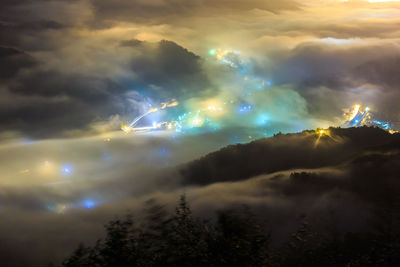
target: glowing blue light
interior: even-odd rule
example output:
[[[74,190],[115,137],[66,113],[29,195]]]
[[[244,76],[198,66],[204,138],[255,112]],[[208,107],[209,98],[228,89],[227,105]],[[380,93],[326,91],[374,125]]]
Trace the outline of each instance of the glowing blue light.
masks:
[[[268,86],[272,86],[272,82],[271,81],[267,81],[264,83]]]
[[[83,204],[84,208],[89,209],[91,209],[95,207],[96,206],[96,202],[92,200],[88,199],[86,200],[84,200]]]
[[[61,170],[62,174],[67,176],[72,174],[73,173],[73,169],[71,165],[65,164],[67,165],[63,165],[61,168]]]
[[[243,104],[239,106],[238,109],[239,113],[247,113],[251,111],[253,107],[251,106],[253,105],[247,104]]]

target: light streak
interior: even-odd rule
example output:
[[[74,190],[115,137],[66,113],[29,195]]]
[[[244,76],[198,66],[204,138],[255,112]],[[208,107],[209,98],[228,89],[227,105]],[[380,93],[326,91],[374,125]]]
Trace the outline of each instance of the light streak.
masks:
[[[155,107],[148,110],[148,111],[141,115],[137,117],[128,125],[123,125],[121,126],[121,130],[127,134],[133,132],[150,131],[156,129],[162,128],[162,125],[164,125],[164,123],[159,123],[153,122],[153,126],[139,127],[134,127],[139,121],[148,115],[152,113],[158,112],[159,110],[163,110],[168,108],[175,107],[179,105],[179,102],[175,99],[169,100],[171,101],[161,103],[159,108]]]
[[[161,103],[161,107],[159,108],[163,109],[177,106],[179,105],[179,102],[175,99],[170,100],[172,101],[166,102]]]
[[[361,106],[357,104],[353,106],[352,109],[350,116],[346,119],[349,121],[352,121],[357,115],[359,111]]]
[[[373,118],[373,114],[368,106],[364,110],[361,105],[357,104],[352,107],[352,108],[350,112],[344,114],[345,117],[345,121],[344,125],[347,126],[354,127],[367,126],[378,127],[380,128],[388,131],[393,130],[392,127],[391,123],[374,119]]]
[[[153,108],[151,109],[145,113],[141,115],[136,118],[130,123],[128,127],[132,127],[136,124],[143,118],[149,114],[152,113],[157,112],[158,110],[157,108]]]
[[[148,126],[146,127],[140,127],[132,128],[133,131],[138,132],[146,131],[150,131],[157,128],[157,126]]]

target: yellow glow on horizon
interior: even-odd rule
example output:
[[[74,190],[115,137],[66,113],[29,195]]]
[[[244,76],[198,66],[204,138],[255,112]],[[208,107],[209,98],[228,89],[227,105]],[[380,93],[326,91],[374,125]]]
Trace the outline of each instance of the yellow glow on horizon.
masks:
[[[400,0],[366,0],[371,3],[380,2],[400,2]]]
[[[372,3],[377,3],[392,2],[400,2],[400,0],[364,0],[364,1]],[[350,2],[353,0],[337,0],[340,2]]]

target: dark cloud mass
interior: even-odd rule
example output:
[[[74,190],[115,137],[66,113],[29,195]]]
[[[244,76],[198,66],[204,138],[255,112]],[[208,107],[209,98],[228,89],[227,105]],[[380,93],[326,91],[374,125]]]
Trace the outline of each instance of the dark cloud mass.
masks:
[[[141,55],[133,59],[131,65],[132,70],[138,77],[139,82],[148,85],[146,92],[153,98],[159,98],[164,99],[173,98],[177,96],[181,98],[188,98],[192,96],[201,95],[204,90],[210,85],[206,75],[202,69],[200,57],[173,42],[163,40],[154,48],[146,48],[146,44],[142,44]],[[126,45],[137,47],[140,43],[135,40],[122,42],[122,45]]]
[[[0,68],[0,78],[2,80],[11,78],[17,74],[21,70],[25,68],[29,69],[34,66],[36,62],[32,57],[25,53],[16,49],[8,47],[0,47],[0,63],[1,61]]]
[[[125,112],[125,109],[128,105],[124,95],[128,91],[119,85],[107,79],[77,75],[65,75],[61,73],[53,72],[33,72],[11,83],[6,90],[8,93],[3,101],[9,103],[4,103],[0,117],[3,131],[8,130],[19,130],[25,132],[30,136],[39,137],[56,135],[61,133],[66,130],[85,128],[91,122],[98,118],[103,119],[116,114]],[[13,103],[13,98],[23,98],[23,102],[18,106]]]
[[[3,89],[5,96],[4,103],[11,106],[1,108],[2,130],[17,130],[34,137],[45,137],[59,135],[66,131],[87,128],[91,122],[104,120],[112,116],[121,115],[133,116],[143,112],[142,107],[145,102],[145,97],[149,97],[156,101],[164,101],[181,95],[187,98],[194,95],[201,95],[203,90],[209,86],[208,78],[203,71],[199,57],[173,42],[167,41],[162,41],[156,44],[127,41],[122,41],[121,46],[128,50],[132,58],[129,66],[132,73],[136,78],[125,83],[108,77],[100,77],[96,74],[70,73],[60,70],[43,70],[34,66],[36,62],[33,57],[24,52],[11,48],[2,48],[1,60],[0,64],[4,70],[1,74],[8,80]],[[143,97],[137,95],[136,106],[129,100],[137,89]],[[20,98],[27,99],[20,105],[11,102]]]

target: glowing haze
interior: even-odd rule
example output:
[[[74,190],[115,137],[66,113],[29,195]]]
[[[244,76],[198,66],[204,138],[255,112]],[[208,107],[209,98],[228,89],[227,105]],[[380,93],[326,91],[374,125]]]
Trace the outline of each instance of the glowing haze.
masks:
[[[399,1],[357,0],[340,1],[294,0],[194,0],[59,0],[55,1],[7,0],[0,3],[0,180],[2,205],[0,211],[8,218],[20,218],[3,223],[13,228],[2,232],[18,235],[28,218],[34,217],[30,230],[22,234],[28,238],[40,234],[42,225],[77,225],[77,234],[63,237],[70,246],[74,246],[81,232],[95,231],[91,224],[79,222],[80,214],[104,207],[102,218],[108,218],[119,205],[123,208],[148,195],[181,193],[178,174],[170,169],[229,144],[243,143],[282,132],[286,133],[335,126],[375,125],[390,131],[400,128],[400,74],[400,5]],[[66,254],[60,247],[57,253],[49,253],[46,245],[42,243],[29,252],[20,247],[32,266],[42,266],[40,254],[53,255],[58,259]],[[323,140],[329,133],[319,129]],[[28,266],[25,261],[13,266]]]
[[[391,1],[380,3],[376,1],[251,1],[148,1],[76,1],[23,1],[2,3],[1,20],[2,97],[1,130],[3,136],[16,135],[38,138],[87,135],[118,129],[125,123],[170,99],[177,99],[181,104],[179,108],[151,115],[138,126],[151,126],[154,121],[178,121],[180,116],[206,108],[203,104],[212,99],[220,102],[219,111],[210,109],[196,118],[187,118],[189,125],[191,120],[198,126],[210,119],[218,129],[228,127],[264,127],[270,136],[279,131],[289,132],[341,124],[343,110],[358,102],[375,110],[380,120],[391,121],[395,124],[399,121],[397,68],[399,47],[397,30],[399,13],[398,3]]]

